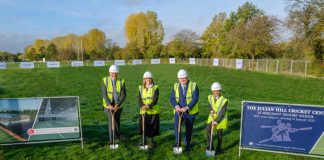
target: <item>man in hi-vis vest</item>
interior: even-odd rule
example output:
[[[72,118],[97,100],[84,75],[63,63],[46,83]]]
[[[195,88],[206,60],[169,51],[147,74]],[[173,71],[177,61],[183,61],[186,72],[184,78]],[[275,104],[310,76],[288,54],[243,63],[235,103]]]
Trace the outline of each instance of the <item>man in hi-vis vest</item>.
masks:
[[[213,124],[215,129],[217,129],[217,144],[216,153],[220,153],[221,151],[221,146],[223,133],[223,129],[227,129],[227,111],[228,99],[227,99],[221,95],[221,91],[222,89],[220,83],[216,82],[214,82],[211,87],[211,90],[213,94],[208,96],[209,108],[211,113],[208,118],[207,123],[207,148],[209,151],[210,146],[211,128]],[[214,150],[213,143],[211,149]]]
[[[187,72],[183,69],[182,69],[180,70],[179,70],[177,75],[178,79],[179,82],[174,84],[171,94],[170,98],[170,102],[174,108],[174,117],[175,139],[176,143],[172,145],[174,146],[173,147],[181,146],[182,145],[177,143],[182,141],[181,140],[181,133],[179,138],[178,136],[178,129],[179,115],[181,115],[181,125],[184,121],[186,130],[185,139],[186,150],[189,151],[190,149],[190,145],[193,127],[194,122],[195,118],[198,114],[198,106],[199,92],[197,84],[193,82],[189,81]]]
[[[112,115],[114,115],[115,129],[115,134],[118,139],[120,138],[120,119],[121,113],[123,109],[122,104],[124,102],[126,95],[126,89],[124,80],[118,77],[119,68],[115,65],[111,65],[109,69],[109,76],[103,77],[102,82],[102,86],[103,104],[104,110],[107,115],[109,120],[108,124],[109,134],[109,143],[111,144],[113,140],[112,133]]]

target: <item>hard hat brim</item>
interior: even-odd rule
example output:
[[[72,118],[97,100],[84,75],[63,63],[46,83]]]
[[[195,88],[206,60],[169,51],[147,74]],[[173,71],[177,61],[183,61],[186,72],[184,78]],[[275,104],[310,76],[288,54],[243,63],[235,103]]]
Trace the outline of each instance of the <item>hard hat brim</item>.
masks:
[[[189,76],[178,76],[178,78],[187,78]]]

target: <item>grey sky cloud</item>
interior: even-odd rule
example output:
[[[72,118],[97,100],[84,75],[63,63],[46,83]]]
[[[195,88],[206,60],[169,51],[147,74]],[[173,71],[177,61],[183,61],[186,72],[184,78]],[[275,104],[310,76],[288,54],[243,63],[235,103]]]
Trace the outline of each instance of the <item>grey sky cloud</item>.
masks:
[[[38,35],[27,35],[29,34],[21,35],[13,33],[0,33],[0,49],[3,51],[12,52],[10,53],[23,52],[23,51],[24,48],[20,46],[26,46],[33,43],[33,42],[37,37],[38,39]],[[16,49],[19,48],[18,50]]]

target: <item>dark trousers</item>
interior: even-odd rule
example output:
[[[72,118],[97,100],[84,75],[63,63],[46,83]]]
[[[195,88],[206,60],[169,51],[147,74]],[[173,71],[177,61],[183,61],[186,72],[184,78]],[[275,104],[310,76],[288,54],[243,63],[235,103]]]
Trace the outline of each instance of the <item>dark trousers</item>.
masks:
[[[146,137],[150,137],[151,139],[151,143],[154,143],[154,137],[160,134],[160,123],[159,114],[153,114],[151,115],[145,114],[144,119],[145,123],[144,124],[145,128],[144,126],[145,133],[144,131],[144,144],[146,144]],[[140,115],[139,118],[139,134],[143,136],[143,131],[142,133],[143,126],[142,122],[143,115]]]
[[[183,114],[181,120],[180,131],[180,135],[178,138],[178,126],[179,118],[178,113],[175,113],[174,116],[175,122],[174,120],[175,135],[175,139],[176,143],[181,142],[181,126],[184,121],[186,130],[185,136],[185,140],[184,138],[185,145],[187,145],[189,146],[191,142],[191,138],[193,130],[193,126],[196,115]],[[179,138],[179,142],[178,140]]]
[[[216,130],[217,134],[217,146],[216,151],[221,151],[221,146],[223,134],[223,129],[218,129]],[[208,125],[207,123],[207,129],[206,127],[207,133],[207,143],[208,149],[210,148],[211,134],[211,124],[213,123],[209,123]],[[213,151],[214,147],[213,142],[212,143],[212,147],[211,147]],[[215,134],[214,134],[212,138],[213,138]]]
[[[120,119],[123,108],[121,108],[117,110],[114,114],[115,129],[115,133],[114,137],[119,139],[120,137]],[[104,110],[109,120],[108,123],[109,138],[109,142],[112,142],[113,140],[113,136],[112,132],[113,134],[112,127],[112,113],[115,111],[110,112],[110,110],[106,108],[104,108]]]

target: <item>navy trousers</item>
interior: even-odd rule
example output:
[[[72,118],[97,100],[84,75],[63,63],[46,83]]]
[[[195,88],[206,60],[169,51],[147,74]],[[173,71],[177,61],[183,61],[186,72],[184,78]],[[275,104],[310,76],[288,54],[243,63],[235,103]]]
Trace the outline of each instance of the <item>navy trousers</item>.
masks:
[[[179,117],[178,113],[175,113],[174,116],[175,121],[174,122],[174,126],[175,130],[174,135],[175,133],[175,139],[176,143],[181,142],[181,126],[183,123],[184,121],[185,125],[185,137],[184,141],[185,145],[190,145],[191,141],[191,138],[193,130],[193,126],[195,118],[197,114],[192,115],[184,113],[182,116],[181,120],[180,131],[180,135],[178,138],[178,127]],[[179,142],[178,140],[179,137]]]

